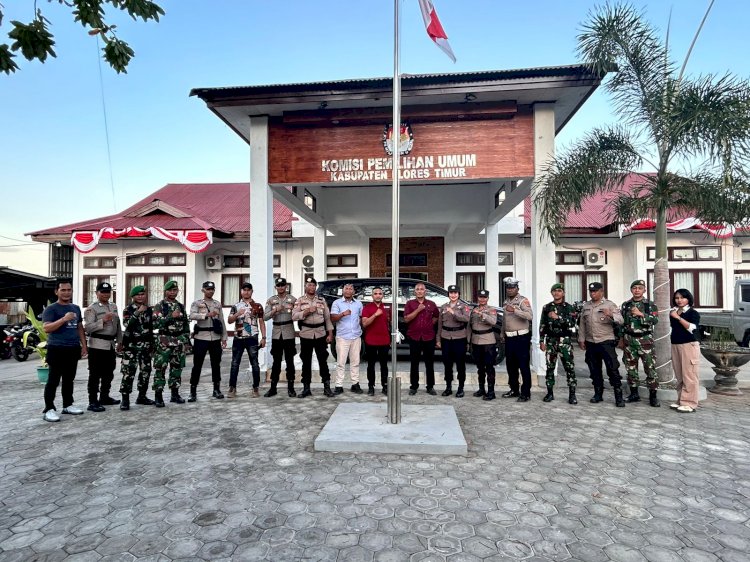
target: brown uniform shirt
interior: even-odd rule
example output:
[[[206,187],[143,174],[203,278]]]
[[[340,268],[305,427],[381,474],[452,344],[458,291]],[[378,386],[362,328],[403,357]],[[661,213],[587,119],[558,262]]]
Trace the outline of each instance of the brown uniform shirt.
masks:
[[[471,312],[468,306],[460,301],[453,305],[449,302],[440,307],[438,323],[437,336],[438,342],[441,338],[451,340],[465,338],[467,337],[467,327]],[[453,314],[447,312],[449,308],[453,310]]]
[[[116,304],[111,302],[104,304],[97,301],[85,309],[84,314],[84,325],[85,333],[89,336],[88,343],[88,347],[92,349],[105,350],[110,350],[115,349],[116,344],[122,343],[122,333],[121,322],[118,313]],[[103,320],[104,315],[109,312],[113,312],[113,318],[105,324]],[[96,336],[104,336],[102,339]]]
[[[221,304],[218,300],[212,299],[200,299],[192,302],[188,319],[197,321],[195,326],[200,329],[195,331],[194,339],[208,341],[227,340],[227,332]],[[222,333],[218,334],[213,331],[213,320],[217,320],[221,323]],[[211,312],[218,312],[217,318],[211,318],[206,315]]]
[[[587,342],[599,343],[610,340],[617,340],[613,326],[623,324],[623,318],[619,307],[613,302],[607,299],[603,299],[595,304],[590,300],[585,302],[582,309],[580,320],[580,328],[578,334],[578,342]],[[602,312],[607,309],[611,310],[613,317],[605,316]]]
[[[267,300],[263,317],[265,321],[273,319],[273,323],[271,335],[271,339],[283,339],[285,340],[294,339],[296,335],[292,317],[292,312],[297,299],[292,295],[287,293],[282,299],[277,295],[272,296]],[[273,313],[275,307],[280,307],[275,315]]]
[[[299,329],[299,337],[305,339],[314,339],[327,336],[327,331],[333,331],[333,325],[331,320],[329,307],[323,298],[317,295],[310,297],[304,295],[295,301],[291,319],[298,321]],[[312,307],[316,311],[305,317],[303,312]]]
[[[495,335],[493,329],[497,320],[497,311],[493,308],[489,306],[476,306],[471,313],[469,327],[470,343],[478,345],[494,345],[496,341]]]
[[[504,312],[503,333],[514,332],[524,330],[529,330],[533,316],[532,308],[528,299],[518,293],[513,299],[506,298],[502,305]],[[505,311],[505,307],[511,305],[515,308],[513,313]]]

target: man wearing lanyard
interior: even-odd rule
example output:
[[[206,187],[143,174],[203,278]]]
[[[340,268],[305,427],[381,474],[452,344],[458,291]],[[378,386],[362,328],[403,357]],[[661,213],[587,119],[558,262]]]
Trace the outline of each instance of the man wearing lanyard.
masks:
[[[337,368],[334,394],[342,394],[346,363],[348,358],[350,363],[351,391],[358,394],[363,392],[359,383],[359,372],[362,330],[360,324],[363,306],[360,301],[354,298],[354,287],[351,283],[343,286],[343,297],[335,301],[332,305],[330,314],[332,323],[336,323],[336,336]]]
[[[426,392],[431,395],[437,395],[433,387],[435,382],[434,369],[435,329],[439,315],[439,310],[435,302],[425,298],[426,288],[423,283],[417,283],[414,288],[415,298],[407,302],[404,309],[404,319],[408,326],[406,335],[409,340],[410,356],[410,395],[415,395],[419,386],[419,369],[420,357],[424,358],[426,373]]]

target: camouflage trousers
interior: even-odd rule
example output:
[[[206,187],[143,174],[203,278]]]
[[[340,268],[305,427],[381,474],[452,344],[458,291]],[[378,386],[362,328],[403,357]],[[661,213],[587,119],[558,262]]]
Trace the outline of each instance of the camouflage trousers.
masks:
[[[169,366],[169,388],[179,388],[181,385],[181,375],[186,363],[186,351],[184,343],[180,342],[168,345],[158,342],[154,356],[154,377],[153,390],[163,390],[166,383],[166,371]]]
[[[132,392],[133,382],[136,372],[139,372],[138,382],[137,387],[139,392],[145,392],[148,388],[152,367],[151,363],[152,359],[152,351],[150,346],[141,344],[134,344],[124,348],[121,363],[121,370],[122,378],[120,388],[120,393],[129,394]]]
[[[638,359],[641,359],[646,376],[646,385],[649,390],[653,390],[658,389],[658,381],[656,369],[656,362],[654,350],[654,340],[651,334],[636,336],[624,334],[624,348],[623,361],[626,368],[628,385],[636,388],[639,384]]]
[[[546,337],[545,342],[546,348],[545,355],[547,367],[545,381],[547,386],[554,387],[558,356],[560,359],[567,377],[567,383],[569,388],[576,388],[577,384],[574,362],[573,350],[570,337]]]

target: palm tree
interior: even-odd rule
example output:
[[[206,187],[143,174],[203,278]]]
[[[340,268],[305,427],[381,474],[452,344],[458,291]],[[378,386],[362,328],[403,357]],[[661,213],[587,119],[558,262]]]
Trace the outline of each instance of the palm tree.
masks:
[[[613,219],[626,225],[638,219],[651,218],[656,222],[654,285],[653,298],[661,313],[656,333],[656,351],[660,381],[671,381],[668,311],[671,299],[667,255],[667,217],[670,212],[695,216],[706,223],[742,226],[750,224],[750,185],[748,172],[750,160],[750,83],[730,75],[685,77],[685,68],[700,26],[680,71],[669,56],[668,39],[662,40],[643,14],[630,5],[607,4],[592,10],[578,37],[578,55],[601,76],[614,69],[605,86],[613,102],[620,125],[594,130],[553,159],[536,181],[535,209],[540,214],[544,234],[556,243],[561,237],[567,213],[572,210],[580,211],[582,202],[589,197],[610,192],[613,196]],[[648,169],[631,190],[623,190],[623,184],[630,171]],[[701,27],[711,8],[710,4]]]

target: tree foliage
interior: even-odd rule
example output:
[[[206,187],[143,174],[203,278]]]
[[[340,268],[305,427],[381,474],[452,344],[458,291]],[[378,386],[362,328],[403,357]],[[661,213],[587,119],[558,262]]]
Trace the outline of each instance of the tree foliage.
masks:
[[[89,35],[102,37],[104,45],[102,49],[104,59],[117,73],[127,73],[126,69],[134,54],[132,48],[116,35],[116,25],[107,23],[105,8],[109,7],[127,13],[133,20],[158,21],[165,12],[159,5],[150,0],[48,0],[48,2],[56,2],[71,9],[74,20],[88,30]],[[9,42],[0,44],[0,71],[9,74],[16,72],[19,68],[16,60],[18,52],[29,61],[37,60],[44,63],[49,56],[56,57],[54,37],[50,30],[51,23],[36,6],[34,1],[35,13],[34,18],[31,22],[25,23],[15,20],[9,22],[11,27],[7,35]],[[0,27],[3,23],[3,7],[0,3]]]
[[[750,226],[750,82],[728,74],[686,77],[673,61],[667,44],[646,20],[644,14],[630,5],[606,4],[591,11],[578,37],[578,54],[598,75],[616,69],[605,81],[604,86],[612,101],[619,126],[596,129],[551,160],[536,181],[535,209],[540,215],[545,235],[556,243],[562,235],[569,210],[580,211],[584,199],[608,193],[612,198],[611,219],[626,225],[638,219],[649,218],[656,221],[655,301],[662,314],[657,333],[662,332],[657,356],[669,357],[667,339],[669,298],[666,229],[668,213],[694,216],[706,223]],[[623,189],[628,173],[646,168],[635,184]]]

